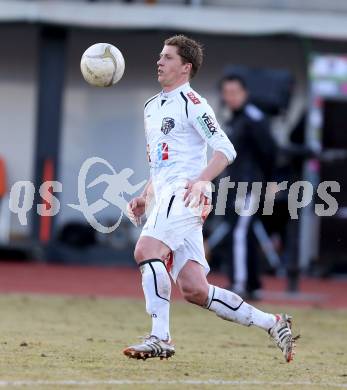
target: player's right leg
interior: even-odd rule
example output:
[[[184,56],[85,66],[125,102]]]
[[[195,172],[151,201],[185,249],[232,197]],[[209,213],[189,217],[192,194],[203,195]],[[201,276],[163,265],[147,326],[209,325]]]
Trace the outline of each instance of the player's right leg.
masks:
[[[164,262],[170,252],[170,248],[160,241],[152,237],[145,236],[141,236],[136,246],[134,256],[142,275],[142,285],[146,302],[146,309],[152,320],[152,330],[150,335],[144,338],[142,342],[138,344],[130,346],[124,350],[124,354],[129,357],[139,359],[144,359],[156,357],[167,358],[171,356],[175,353],[173,345],[170,342],[169,319],[171,284],[170,278],[166,269]]]

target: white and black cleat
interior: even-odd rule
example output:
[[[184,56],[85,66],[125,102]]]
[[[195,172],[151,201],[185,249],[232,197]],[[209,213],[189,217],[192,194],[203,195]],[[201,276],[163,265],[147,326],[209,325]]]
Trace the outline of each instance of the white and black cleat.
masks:
[[[294,338],[291,331],[292,323],[292,317],[286,314],[276,314],[276,322],[274,326],[267,331],[276,344],[281,350],[283,354],[285,359],[288,363],[293,360],[295,353],[295,340],[299,338],[299,336]]]
[[[160,360],[167,359],[171,357],[175,354],[175,350],[173,345],[168,341],[161,340],[155,336],[151,335],[144,338],[142,343],[135,345],[130,346],[124,349],[123,353],[130,358],[141,360],[145,360],[149,358],[154,358],[158,357]]]

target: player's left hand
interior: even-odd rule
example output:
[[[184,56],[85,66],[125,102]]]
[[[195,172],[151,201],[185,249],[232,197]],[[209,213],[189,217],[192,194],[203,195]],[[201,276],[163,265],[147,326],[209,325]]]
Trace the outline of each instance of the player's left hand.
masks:
[[[188,180],[186,186],[186,191],[183,198],[186,207],[192,207],[190,208],[198,207],[204,204],[206,196],[210,191],[211,183],[207,181],[195,180]]]

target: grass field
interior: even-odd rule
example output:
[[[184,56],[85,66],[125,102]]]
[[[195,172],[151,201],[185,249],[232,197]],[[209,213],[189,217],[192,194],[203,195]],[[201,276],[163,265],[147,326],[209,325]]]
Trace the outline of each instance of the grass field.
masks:
[[[144,311],[144,302],[137,300],[9,295],[0,295],[0,388],[23,384],[26,388],[43,389],[80,388],[107,389],[115,388],[158,389],[166,388],[173,389],[203,388],[268,389],[305,388],[314,389],[347,387],[347,311],[325,311],[313,309],[289,310],[294,317],[295,332],[303,336],[298,342],[296,360],[289,364],[285,363],[280,351],[272,343],[264,332],[255,328],[245,328],[219,319],[212,313],[182,302],[174,302],[172,306],[172,331],[177,353],[172,359],[160,361],[155,359],[144,361],[129,360],[122,355],[123,348],[148,332],[150,320]],[[281,308],[264,308],[278,312]],[[144,381],[154,381],[154,383],[140,383]],[[78,381],[68,385],[69,380]],[[122,381],[131,381],[122,385]],[[274,382],[281,383],[275,387]],[[36,381],[50,381],[45,383]]]

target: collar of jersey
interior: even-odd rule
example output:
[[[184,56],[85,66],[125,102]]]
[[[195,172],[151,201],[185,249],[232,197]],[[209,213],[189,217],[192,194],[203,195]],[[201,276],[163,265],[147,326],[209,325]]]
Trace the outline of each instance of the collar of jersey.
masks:
[[[177,88],[169,92],[167,92],[161,91],[160,96],[161,99],[168,99],[173,97],[179,93],[179,92],[188,90],[190,87],[190,83],[188,82],[184,84],[183,84]]]

